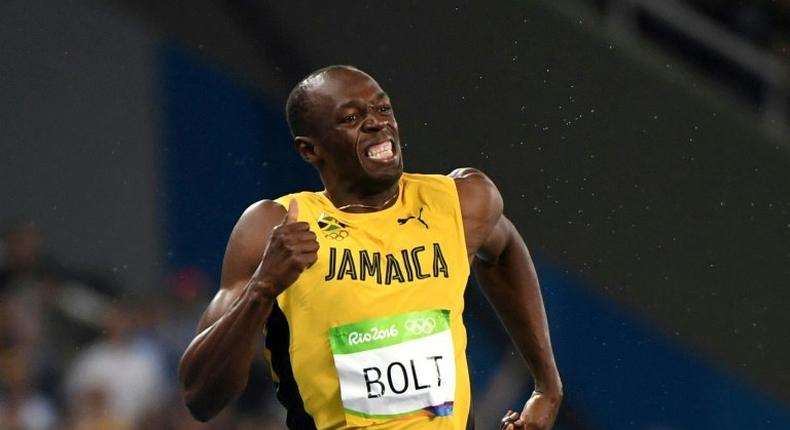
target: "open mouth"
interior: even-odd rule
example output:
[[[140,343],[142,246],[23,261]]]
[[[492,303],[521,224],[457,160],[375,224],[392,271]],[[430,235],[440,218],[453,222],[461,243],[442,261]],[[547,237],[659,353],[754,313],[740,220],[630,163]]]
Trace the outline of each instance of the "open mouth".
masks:
[[[391,139],[387,139],[387,140],[377,144],[375,144],[367,148],[365,154],[367,158],[378,161],[390,161],[396,159],[395,153],[393,149],[393,143]]]

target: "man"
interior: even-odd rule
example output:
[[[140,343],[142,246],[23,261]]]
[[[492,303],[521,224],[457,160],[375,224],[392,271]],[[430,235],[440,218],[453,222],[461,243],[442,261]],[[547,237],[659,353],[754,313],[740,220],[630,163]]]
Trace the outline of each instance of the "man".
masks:
[[[321,193],[304,192],[255,203],[243,213],[230,236],[223,264],[221,288],[199,323],[198,333],[181,360],[180,375],[185,402],[195,417],[207,421],[244,389],[259,336],[266,330],[266,348],[278,389],[278,397],[288,410],[287,427],[298,430],[370,427],[378,429],[462,429],[473,428],[468,370],[465,356],[466,336],[461,317],[464,289],[471,266],[535,378],[535,390],[520,414],[508,412],[499,425],[508,429],[550,429],[562,398],[562,387],[552,352],[541,294],[529,253],[515,227],[502,215],[503,201],[494,184],[483,173],[471,168],[457,169],[448,176],[404,174],[397,123],[388,96],[370,76],[351,66],[332,66],[314,72],[295,87],[287,102],[288,119],[299,155],[316,168],[326,189]]]

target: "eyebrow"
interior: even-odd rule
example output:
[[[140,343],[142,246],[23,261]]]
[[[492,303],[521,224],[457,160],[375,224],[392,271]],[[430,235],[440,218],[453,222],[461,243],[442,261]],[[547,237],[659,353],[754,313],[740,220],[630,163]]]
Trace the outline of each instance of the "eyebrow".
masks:
[[[357,101],[353,100],[346,102],[338,106],[337,109],[341,109],[349,107],[355,107],[358,105]],[[387,93],[383,91],[381,91],[374,97],[374,101],[378,102],[379,101],[381,100],[389,97]]]

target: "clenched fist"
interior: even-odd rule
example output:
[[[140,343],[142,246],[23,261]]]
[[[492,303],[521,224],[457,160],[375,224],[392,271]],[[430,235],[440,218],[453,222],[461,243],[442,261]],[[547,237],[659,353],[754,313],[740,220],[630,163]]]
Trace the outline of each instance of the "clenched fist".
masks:
[[[500,421],[500,430],[549,430],[552,428],[558,412],[562,396],[561,391],[552,395],[534,391],[521,413],[515,412],[510,409]]]
[[[298,222],[298,202],[293,198],[289,204],[288,210],[281,224],[274,228],[269,241],[263,253],[262,260],[255,275],[263,294],[273,299],[292,284],[304,270],[314,264],[317,259],[317,252],[319,248],[315,233],[310,230],[307,222]]]

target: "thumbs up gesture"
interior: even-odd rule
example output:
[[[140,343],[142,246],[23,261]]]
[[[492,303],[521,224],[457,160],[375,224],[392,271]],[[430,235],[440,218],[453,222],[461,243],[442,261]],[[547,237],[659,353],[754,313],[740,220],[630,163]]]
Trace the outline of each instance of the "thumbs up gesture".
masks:
[[[281,223],[274,228],[269,241],[264,251],[261,263],[257,271],[258,279],[262,282],[267,294],[274,298],[296,281],[300,274],[317,261],[317,252],[319,248],[315,233],[310,230],[308,222],[298,221],[298,202],[293,198],[289,204],[287,212]]]
[[[296,223],[298,219],[298,202],[296,199],[293,199],[289,202],[289,206],[285,217],[282,224]]]

